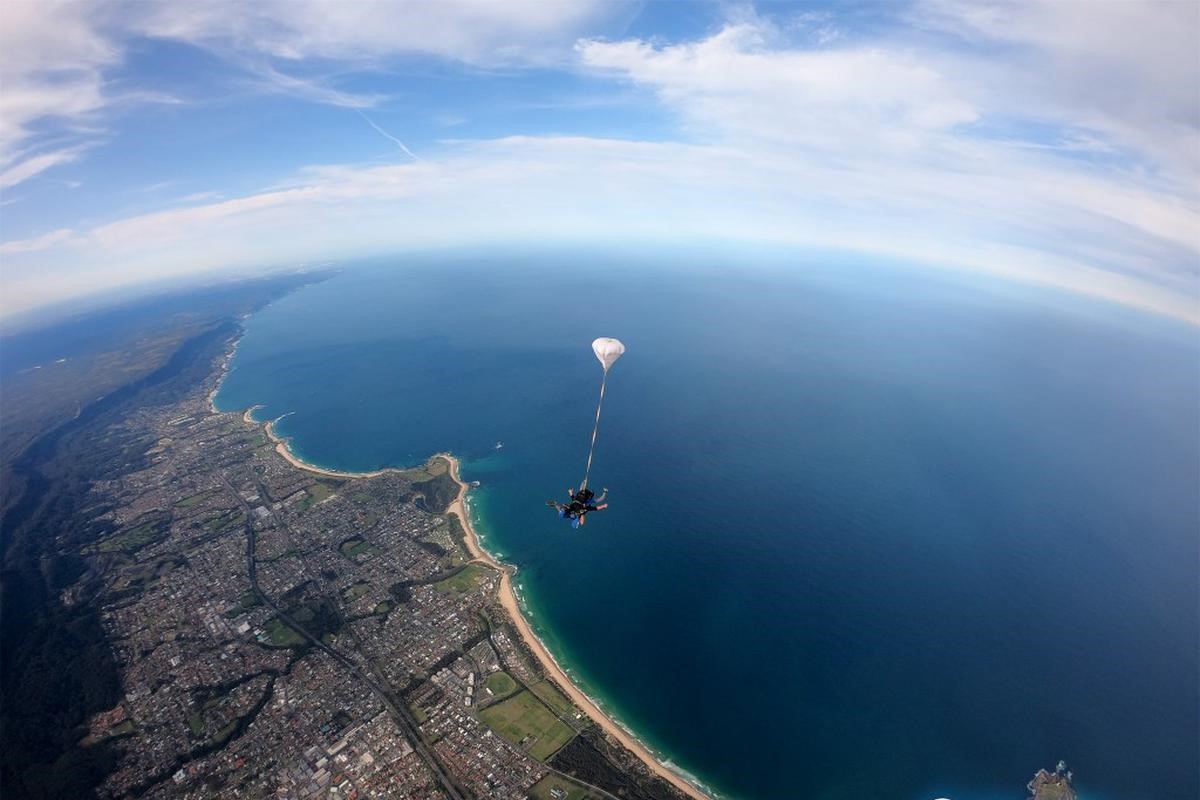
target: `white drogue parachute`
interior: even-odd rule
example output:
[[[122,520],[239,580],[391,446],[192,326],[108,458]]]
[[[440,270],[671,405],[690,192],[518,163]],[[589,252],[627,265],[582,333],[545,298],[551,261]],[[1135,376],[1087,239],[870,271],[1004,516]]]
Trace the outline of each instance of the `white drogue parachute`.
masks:
[[[606,373],[625,351],[625,347],[622,342],[614,338],[602,337],[594,340],[592,344],[593,351],[601,363]]]
[[[593,351],[604,368],[593,434],[585,471],[585,476],[581,484],[581,489],[586,489],[593,457],[604,396],[608,371],[625,351],[625,346],[618,339],[607,337],[601,337],[594,340],[592,344]]]

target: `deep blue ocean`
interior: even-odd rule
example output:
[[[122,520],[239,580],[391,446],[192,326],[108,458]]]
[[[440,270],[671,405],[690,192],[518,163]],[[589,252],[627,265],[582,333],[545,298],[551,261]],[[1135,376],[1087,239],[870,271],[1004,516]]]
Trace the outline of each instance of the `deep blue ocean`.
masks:
[[[486,546],[512,564],[533,622],[560,660],[593,695],[660,753],[729,798],[1021,800],[1032,773],[1065,758],[1085,800],[1186,800],[1200,796],[1200,346],[1196,327],[1056,292],[950,272],[759,248],[552,248],[411,255],[364,264],[291,294],[252,317],[217,402],[227,410],[261,403],[303,458],[348,471],[414,464],[443,449],[461,455]],[[619,336],[629,349],[610,375],[591,485],[610,488],[611,507],[575,532],[543,505],[582,478],[601,371],[588,346],[596,336]]]

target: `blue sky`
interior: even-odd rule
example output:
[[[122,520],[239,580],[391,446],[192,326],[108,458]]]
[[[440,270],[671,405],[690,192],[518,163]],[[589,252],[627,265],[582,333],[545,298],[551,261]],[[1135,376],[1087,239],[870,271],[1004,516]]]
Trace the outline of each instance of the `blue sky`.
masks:
[[[854,252],[1066,289],[1200,322],[1200,4],[1109,2],[721,3],[547,2],[543,0],[408,2],[32,2],[9,0],[0,7],[0,306],[8,314],[96,292],[150,282],[325,262],[405,249],[496,242],[727,239]]]

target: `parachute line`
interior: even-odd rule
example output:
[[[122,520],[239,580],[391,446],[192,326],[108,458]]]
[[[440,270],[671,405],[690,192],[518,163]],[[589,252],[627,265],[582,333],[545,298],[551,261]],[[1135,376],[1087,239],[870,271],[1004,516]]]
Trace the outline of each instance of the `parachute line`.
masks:
[[[600,391],[593,433],[585,471],[585,475],[580,488],[583,489],[587,488],[598,431],[605,391],[608,370],[607,366],[604,370]]]

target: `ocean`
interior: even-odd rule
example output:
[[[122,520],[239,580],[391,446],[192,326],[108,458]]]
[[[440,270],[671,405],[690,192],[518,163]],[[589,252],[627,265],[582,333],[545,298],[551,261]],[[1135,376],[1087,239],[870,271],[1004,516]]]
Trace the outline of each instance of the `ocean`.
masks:
[[[263,404],[259,419],[289,414],[277,427],[306,461],[347,471],[411,465],[442,449],[461,456],[484,545],[519,569],[516,582],[535,629],[583,688],[666,759],[728,798],[1019,800],[1032,773],[1065,758],[1088,800],[1186,800],[1200,795],[1200,434],[1200,346],[1195,327],[1072,295],[954,272],[777,248],[652,245],[457,250],[376,259],[293,293],[252,316],[216,402],[225,410]],[[610,490],[610,507],[574,531],[544,506],[582,479],[601,371],[588,346],[596,336],[620,337],[629,349],[610,374],[591,483]]]

